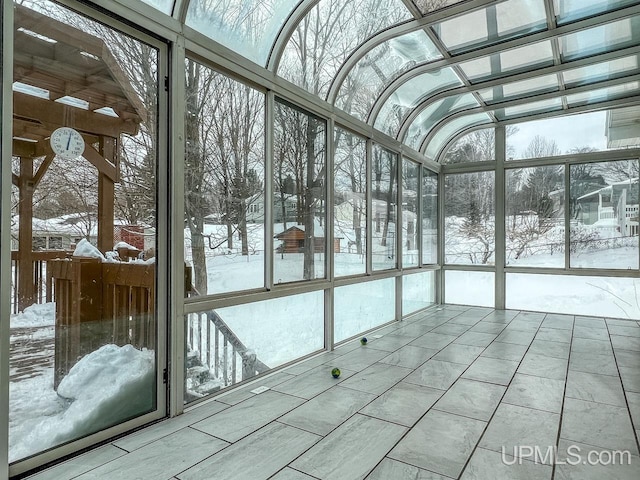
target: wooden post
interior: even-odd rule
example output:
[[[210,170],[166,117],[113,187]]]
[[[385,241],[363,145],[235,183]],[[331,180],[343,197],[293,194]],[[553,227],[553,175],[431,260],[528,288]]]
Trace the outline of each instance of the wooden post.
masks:
[[[34,184],[33,179],[33,158],[29,157],[20,157],[19,200],[19,239],[18,262],[18,310],[22,311],[27,307],[34,303],[35,290],[32,252],[33,248],[32,235],[33,197]]]
[[[98,232],[97,247],[101,252],[112,251],[114,244],[114,198],[115,194],[114,181],[102,172],[98,173]],[[115,148],[115,139],[110,137],[100,137],[99,153],[110,162],[115,164],[116,153]]]

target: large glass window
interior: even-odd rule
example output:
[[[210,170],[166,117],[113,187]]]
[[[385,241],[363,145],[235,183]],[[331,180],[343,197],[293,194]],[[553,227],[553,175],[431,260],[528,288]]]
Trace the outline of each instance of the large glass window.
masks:
[[[401,211],[402,219],[402,264],[404,268],[419,266],[420,261],[419,254],[418,210],[419,178],[419,165],[411,160],[403,159],[402,174],[402,202]]]
[[[506,264],[516,266],[531,266],[563,268],[565,263],[564,250],[565,243],[564,186],[564,165],[507,170],[506,175],[505,216],[506,250]]]
[[[476,130],[463,136],[452,144],[448,149],[442,159],[442,163],[449,164],[465,163],[495,160],[495,131],[492,127],[491,129]]]
[[[247,380],[270,369],[322,349],[324,345],[324,295],[322,291],[308,293],[219,309],[202,311],[187,315],[185,325],[186,329],[187,359],[185,381],[185,402],[193,401],[243,380]]]
[[[493,171],[458,174],[450,174],[445,176],[445,196],[444,200],[445,210],[445,263],[454,264],[493,264],[495,256],[495,227],[494,200],[495,176]]]
[[[334,272],[336,276],[356,274],[362,274],[366,272],[366,256],[367,252],[366,235],[367,222],[366,140],[340,128],[335,129],[334,185]]]
[[[422,309],[426,308],[435,302],[435,271],[429,271],[420,273],[403,275],[402,290],[402,309],[403,317]]]
[[[187,292],[190,296],[212,294],[264,287],[264,237],[265,233],[264,160],[264,110],[265,98],[264,94],[196,62],[188,58],[186,65],[186,127],[187,136],[185,158],[185,259],[190,269],[192,280]]]
[[[437,254],[438,240],[437,236],[438,230],[438,174],[423,167],[422,186],[422,264],[437,264]]]
[[[579,115],[559,117],[520,123],[515,127],[507,130],[507,160],[536,158],[556,156],[564,154],[584,153],[595,151],[603,151],[608,149],[606,121],[607,112],[594,112]],[[577,127],[582,134],[574,135]]]
[[[372,261],[374,270],[380,270],[396,268],[397,264],[397,254],[396,250],[397,234],[396,226],[397,220],[397,199],[398,195],[397,188],[398,183],[397,172],[398,159],[397,155],[377,145],[374,145],[372,163],[372,242]]]
[[[336,288],[334,299],[334,338],[337,343],[360,333],[371,329],[395,319],[395,278],[389,278],[375,281],[355,284]]]
[[[484,272],[466,271],[450,270],[445,272],[445,303],[489,307],[494,307],[495,283],[495,274],[492,272]]]
[[[9,462],[14,462],[147,414],[158,409],[158,375],[164,355],[157,337],[163,338],[157,318],[156,269],[163,266],[161,254],[156,262],[157,200],[159,83],[160,53],[156,47],[77,14],[53,2],[42,0],[35,2],[13,2],[15,16],[12,171],[17,198],[11,213],[12,245],[12,299],[14,315],[9,318],[10,334]]]
[[[326,125],[325,121],[277,100],[275,108],[274,145],[273,229],[274,233],[274,284],[303,280],[311,280],[325,277],[326,243],[325,229],[326,223],[326,181],[325,162],[326,150]]]
[[[570,165],[570,172],[570,266],[585,268],[638,269],[639,265],[638,220],[639,213],[638,160],[634,160]]]

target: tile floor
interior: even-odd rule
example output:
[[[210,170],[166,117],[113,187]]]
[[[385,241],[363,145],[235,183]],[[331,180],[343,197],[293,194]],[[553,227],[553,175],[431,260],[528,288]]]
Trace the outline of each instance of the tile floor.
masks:
[[[640,322],[575,316],[446,306],[439,307],[371,333],[366,347],[356,341],[281,370],[250,385],[220,395],[174,419],[164,421],[33,476],[31,480],[64,479],[296,480],[313,479],[438,480],[640,479]],[[629,456],[613,462],[610,451],[627,451]],[[339,379],[333,379],[329,373],[335,365],[343,371]],[[270,387],[263,394],[250,393],[258,386]]]

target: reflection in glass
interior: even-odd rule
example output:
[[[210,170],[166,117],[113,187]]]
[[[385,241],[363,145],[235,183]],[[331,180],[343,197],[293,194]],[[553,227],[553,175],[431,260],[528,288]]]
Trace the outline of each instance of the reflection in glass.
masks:
[[[640,280],[636,278],[625,278],[586,276],[527,274],[506,273],[506,309],[553,312],[560,314],[615,318],[640,319],[640,309],[637,302],[637,293],[640,286]]]
[[[437,221],[438,201],[438,174],[423,167],[422,190],[422,264],[437,264],[437,239],[438,225]]]
[[[436,124],[452,113],[466,109],[476,107],[479,105],[473,94],[467,93],[461,95],[451,96],[438,100],[426,106],[414,120],[408,129],[405,138],[404,143],[416,150],[420,148],[422,141]]]
[[[401,216],[402,222],[402,262],[403,268],[406,268],[418,266],[420,262],[419,256],[417,215],[418,211],[418,199],[419,167],[417,163],[407,159],[403,159],[402,172],[402,201]]]
[[[372,170],[372,243],[373,270],[380,270],[396,268],[397,264],[396,243],[396,226],[398,193],[397,188],[398,183],[397,174],[397,155],[375,144],[373,148]]]
[[[571,107],[601,102],[615,99],[637,94],[640,87],[640,82],[636,81],[600,89],[596,89],[586,92],[579,93],[566,96],[567,104]]]
[[[505,220],[506,242],[506,264],[514,266],[526,266],[563,268],[565,263],[564,250],[565,241],[564,214],[564,165],[506,170]]]
[[[558,25],[573,22],[577,20],[595,15],[627,6],[635,4],[637,0],[590,0],[588,3],[583,0],[554,0],[554,11],[556,15]]]
[[[444,200],[445,210],[445,264],[472,264],[485,265],[494,263],[495,245],[495,208],[494,204],[495,176],[493,171],[445,175],[445,196]]]
[[[435,273],[433,270],[414,274],[403,275],[402,294],[402,307],[403,317],[428,307],[435,303]]]
[[[493,308],[495,303],[495,274],[492,272],[479,272],[450,270],[445,272],[445,303],[487,307]]]
[[[562,72],[562,77],[567,88],[606,80],[616,78],[627,75],[634,71],[637,72],[640,65],[638,55],[634,55],[625,57],[574,69]]]
[[[187,356],[185,378],[185,402],[188,403],[244,380],[248,380],[275,367],[322,349],[324,345],[324,295],[322,291],[308,293],[195,313],[187,315],[185,321],[187,348]]]
[[[141,1],[154,7],[166,14],[171,15],[173,8],[175,0],[141,0]]]
[[[186,18],[186,25],[210,37],[234,51],[261,65],[265,65],[276,37],[287,18],[299,2],[298,0],[190,0]]]
[[[639,164],[636,160],[570,165],[570,213],[572,221],[570,227],[570,266],[582,268],[634,269],[639,267],[638,219],[639,213],[639,193],[638,182]]]
[[[326,145],[326,124],[323,120],[277,101],[275,108],[274,141],[274,186],[273,201],[274,243],[274,284],[303,280],[311,280],[325,277],[326,239],[325,233],[326,213],[325,199],[326,195],[325,167]]]
[[[264,216],[265,210],[264,187],[264,94],[189,59],[186,62],[186,127],[187,137],[185,157],[185,260],[191,268],[192,288],[186,293],[191,296],[212,294],[264,287]],[[253,122],[246,122],[245,118],[252,118]]]
[[[498,53],[488,56],[462,63],[460,67],[464,73],[472,83],[492,79],[490,78],[500,77],[508,73],[512,74],[521,71],[530,71],[547,66],[553,65],[554,61],[553,49],[550,41],[545,41],[534,44],[531,44]]]
[[[637,44],[640,34],[640,16],[635,16],[607,24],[594,27],[590,29],[579,31],[558,38],[560,47],[561,55],[563,61],[572,60],[631,46]]]
[[[156,309],[157,152],[158,72],[159,54],[156,48],[73,12],[54,2],[42,1],[13,3],[15,21],[13,63],[17,84],[13,96],[13,151],[11,161],[16,201],[11,211],[12,244],[11,305],[10,329],[9,382],[9,459],[12,463],[157,410],[158,332]],[[49,139],[55,131],[63,141],[52,146]],[[74,141],[79,151],[70,148]],[[66,97],[65,103],[54,100]]]
[[[452,138],[453,136],[466,129],[475,126],[487,123],[491,123],[490,117],[485,113],[478,113],[470,115],[462,116],[454,119],[446,123],[437,130],[426,146],[425,154],[429,158],[435,160],[440,152]]]
[[[362,120],[365,120],[373,104],[385,87],[409,68],[414,68],[418,65],[443,57],[423,30],[419,30],[401,36],[390,39],[374,48],[360,60],[347,76],[339,91],[335,105]]]
[[[421,103],[434,94],[463,84],[452,68],[447,67],[439,70],[422,73],[403,84],[386,100],[375,119],[374,127],[384,132],[395,138],[402,124],[410,112]]]
[[[412,0],[424,15],[429,13],[446,7],[460,2],[465,0],[442,0],[438,1],[428,0]]]
[[[551,99],[528,103],[495,110],[496,117],[500,120],[504,120],[508,118],[515,118],[525,116],[536,113],[548,112],[562,109],[562,102],[560,98]]]
[[[525,97],[531,95],[544,93],[559,90],[558,78],[556,74],[552,74],[516,82],[505,84],[482,90],[478,92],[484,101],[488,103],[495,103]]]
[[[335,129],[334,186],[334,270],[335,276],[366,273],[366,254],[367,250],[366,237],[367,215],[366,184],[366,143],[365,139],[340,128]]]
[[[458,16],[435,25],[433,29],[448,50],[454,52],[458,52],[533,32],[542,30],[546,28],[546,16],[544,2],[540,0],[509,0]]]
[[[329,88],[339,69],[350,54],[363,42],[377,33],[397,23],[414,18],[401,0],[365,0],[342,2],[331,0],[320,0],[310,10],[306,17],[301,21],[284,49],[277,73],[280,76],[316,95],[326,99]]]
[[[395,278],[389,278],[375,281],[355,284],[336,288],[334,294],[334,339],[336,343],[342,341],[395,319]]]

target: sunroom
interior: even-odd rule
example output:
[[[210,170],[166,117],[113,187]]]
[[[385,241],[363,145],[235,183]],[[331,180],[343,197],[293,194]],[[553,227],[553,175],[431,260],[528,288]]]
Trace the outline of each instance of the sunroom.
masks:
[[[640,478],[640,236],[640,1],[620,0],[17,0],[2,3],[2,181],[0,211],[0,478],[341,479]]]

